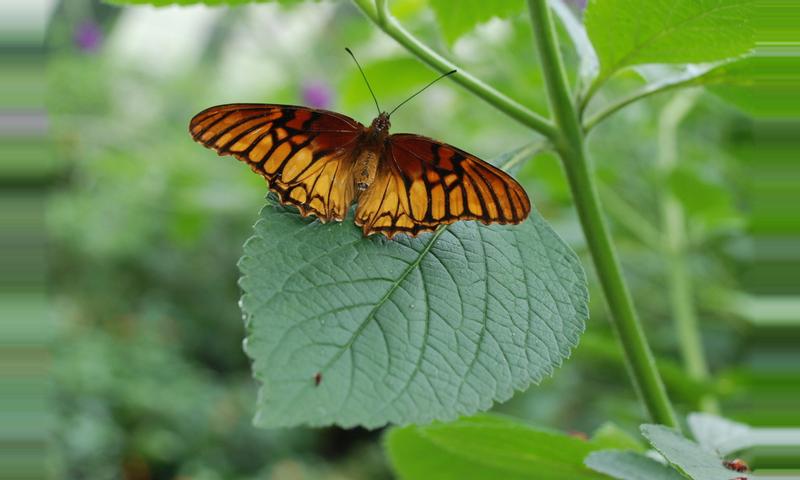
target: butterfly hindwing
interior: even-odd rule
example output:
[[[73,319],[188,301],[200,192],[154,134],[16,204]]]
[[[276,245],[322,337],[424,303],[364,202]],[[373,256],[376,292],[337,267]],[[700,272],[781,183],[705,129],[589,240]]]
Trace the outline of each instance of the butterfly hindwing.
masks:
[[[231,104],[212,107],[196,115],[190,122],[190,132],[195,140],[222,155],[232,155],[248,164],[253,170],[266,178],[271,189],[279,195],[281,202],[296,205],[304,216],[313,213],[323,221],[343,220],[355,194],[352,179],[353,158],[352,151],[365,126],[350,118],[333,112],[293,106],[260,104]]]
[[[382,162],[374,183],[361,196],[356,213],[356,223],[362,227],[366,235],[379,232],[391,237],[398,233],[405,233],[413,236],[424,231],[433,231],[439,225],[462,220],[476,220],[486,223],[516,224],[524,220],[530,212],[530,202],[523,188],[506,173],[476,157],[455,147],[413,134],[396,134],[389,137]]]

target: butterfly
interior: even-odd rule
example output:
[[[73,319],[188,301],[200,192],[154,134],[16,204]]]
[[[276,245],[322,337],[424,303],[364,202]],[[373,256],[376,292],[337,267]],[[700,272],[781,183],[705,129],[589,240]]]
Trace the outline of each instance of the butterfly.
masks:
[[[263,176],[282,204],[295,205],[303,216],[314,215],[323,222],[344,220],[351,204],[356,200],[355,221],[366,236],[379,233],[391,238],[398,234],[414,236],[460,220],[477,220],[485,223],[516,224],[522,222],[530,212],[531,205],[525,190],[509,175],[481,159],[458,148],[420,135],[402,133],[389,135],[391,113],[381,111],[368,127],[349,117],[335,112],[299,106],[272,104],[228,104],[207,108],[192,118],[189,129],[194,140],[222,155],[231,155],[248,164],[253,171]]]

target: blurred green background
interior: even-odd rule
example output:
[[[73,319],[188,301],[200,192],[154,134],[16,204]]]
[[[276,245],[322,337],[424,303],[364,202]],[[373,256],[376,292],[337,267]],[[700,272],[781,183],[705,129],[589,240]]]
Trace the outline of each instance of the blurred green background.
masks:
[[[266,193],[264,181],[230,158],[221,158],[193,143],[186,130],[189,117],[207,106],[231,102],[293,103],[329,108],[368,122],[375,114],[372,101],[344,46],[354,49],[383,107],[394,105],[436,76],[377,30],[348,2],[252,5],[234,8],[184,7],[116,7],[89,0],[44,2],[48,25],[5,35],[2,62],[8,67],[1,90],[4,191],[0,220],[10,233],[3,236],[3,309],[8,315],[3,382],[16,393],[6,398],[3,440],[9,459],[21,465],[39,449],[48,452],[45,470],[18,466],[20,472],[72,479],[353,479],[392,478],[381,449],[381,431],[326,429],[259,430],[251,425],[257,387],[242,349],[243,327],[239,310],[236,263]],[[715,93],[693,92],[662,96],[629,107],[592,132],[589,145],[625,271],[672,398],[683,413],[705,408],[754,425],[800,425],[800,281],[798,166],[800,119],[790,111],[765,111],[749,90],[728,88]],[[609,420],[634,433],[644,417],[624,370],[560,166],[555,158],[543,153],[516,172],[539,211],[583,258],[592,286],[592,317],[579,347],[554,378],[495,409],[538,424],[567,431],[591,432]],[[391,6],[400,20],[437,49],[510,96],[543,112],[547,108],[530,30],[524,17],[488,22],[451,45],[446,42],[424,0],[397,0]],[[393,116],[393,129],[436,137],[489,159],[533,141],[530,132],[454,85],[442,81]],[[686,375],[673,319],[681,307],[697,317],[710,375],[699,379]],[[676,128],[676,167],[664,169],[671,115],[682,108],[686,116]],[[614,80],[605,94],[613,95],[643,83],[632,72]],[[677,234],[681,240],[678,250],[664,250],[663,243]],[[678,209],[678,223],[664,221],[665,208]],[[576,62],[570,42],[563,43],[570,66]],[[686,266],[685,275],[675,277],[675,264]],[[689,292],[676,302],[675,291]]]

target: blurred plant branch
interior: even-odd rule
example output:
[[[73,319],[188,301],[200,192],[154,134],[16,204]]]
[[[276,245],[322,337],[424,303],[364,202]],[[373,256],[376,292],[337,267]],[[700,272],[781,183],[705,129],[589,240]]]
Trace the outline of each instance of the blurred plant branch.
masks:
[[[643,243],[654,250],[662,251],[664,247],[661,237],[661,233],[650,221],[643,216],[629,203],[624,200],[612,187],[599,183],[598,185],[600,196],[606,209],[610,214],[610,216],[618,222]]]
[[[706,383],[709,379],[709,372],[699,331],[697,315],[693,298],[694,285],[688,270],[688,241],[685,229],[686,219],[683,207],[670,188],[670,183],[666,181],[676,166],[678,155],[678,145],[677,132],[680,124],[695,106],[699,92],[695,90],[675,96],[664,108],[659,118],[659,152],[657,163],[662,179],[659,199],[665,243],[665,248],[668,261],[668,282],[671,308],[677,333],[685,370],[690,379],[697,382]],[[719,409],[716,399],[709,393],[700,398],[700,408],[705,411],[717,413]]]
[[[378,0],[376,4],[369,0],[353,0],[357,7],[373,22],[386,33],[407,49],[411,53],[428,65],[438,71],[445,73],[454,69],[458,72],[449,77],[494,107],[525,125],[547,137],[553,137],[556,133],[553,123],[539,114],[529,109],[475,77],[468,72],[458,67],[434,51],[411,34],[391,15],[386,0]]]
[[[611,317],[626,356],[626,364],[642,401],[654,421],[678,429],[678,423],[638,317],[634,308],[632,299],[622,275],[620,265],[601,210],[595,179],[589,167],[583,129],[566,77],[547,0],[528,0],[528,6],[549,100],[558,132],[552,139],[556,150],[561,157],[590,252],[611,313]]]

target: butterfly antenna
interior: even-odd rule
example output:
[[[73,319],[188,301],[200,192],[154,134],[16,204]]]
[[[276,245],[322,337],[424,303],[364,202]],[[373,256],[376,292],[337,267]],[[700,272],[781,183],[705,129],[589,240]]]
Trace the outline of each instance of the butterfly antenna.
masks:
[[[375,103],[379,115],[381,114],[381,110],[378,104],[377,99],[372,89],[362,68],[352,51],[346,47],[345,49],[350,55],[353,59],[362,75]]]
[[[402,106],[421,93],[429,87],[438,81],[448,76],[457,72],[457,70],[453,70],[448,72],[441,75],[429,83],[424,87],[418,91],[402,102],[389,113],[389,117],[392,114]]]

